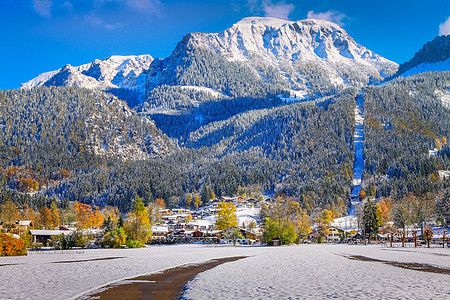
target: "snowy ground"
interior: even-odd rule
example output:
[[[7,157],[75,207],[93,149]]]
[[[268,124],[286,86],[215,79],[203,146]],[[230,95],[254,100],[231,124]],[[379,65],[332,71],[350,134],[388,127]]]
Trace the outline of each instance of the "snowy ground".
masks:
[[[406,71],[406,72],[400,75],[404,77],[411,76],[424,72],[445,71],[450,70],[450,59],[441,62],[429,63],[423,63],[418,65],[413,68]]]
[[[43,254],[32,254],[26,257],[0,257],[0,299],[71,299],[108,284],[121,280],[160,271],[169,268],[188,263],[199,263],[215,258],[244,255],[252,255],[261,252],[261,248],[255,247],[251,248],[227,246],[189,245],[174,245],[172,246],[154,246],[138,249],[113,249],[81,250],[79,254],[75,251],[50,251]]]
[[[310,298],[314,299],[335,298],[384,299],[388,298],[403,299],[450,299],[450,275],[430,273],[412,270],[408,270],[378,262],[368,262],[353,260],[344,257],[350,255],[360,255],[383,260],[424,263],[443,267],[450,268],[450,251],[446,249],[394,249],[377,246],[322,245],[302,245],[296,246],[273,248],[265,248],[265,252],[252,257],[219,266],[198,275],[190,282],[184,295],[184,299],[301,299]]]
[[[449,275],[408,270],[381,263],[352,260],[345,257],[351,255],[360,255],[381,260],[423,263],[450,269],[450,250],[440,248],[424,249],[406,248],[384,248],[380,246],[322,245],[304,245],[284,247],[266,247],[187,245],[156,246],[140,249],[126,249],[116,250],[108,249],[56,252],[48,252],[44,254],[32,254],[27,257],[0,257],[0,299],[70,299],[110,283],[140,275],[152,273],[182,264],[203,262],[215,258],[244,255],[251,257],[222,265],[198,275],[189,284],[184,296],[188,299],[274,299],[321,298],[333,297],[344,298],[396,298],[445,299],[450,297]]]

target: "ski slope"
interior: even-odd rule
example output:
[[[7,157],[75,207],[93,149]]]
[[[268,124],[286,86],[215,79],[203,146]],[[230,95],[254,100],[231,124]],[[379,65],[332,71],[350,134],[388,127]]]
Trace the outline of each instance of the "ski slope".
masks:
[[[364,118],[363,101],[363,97],[362,93],[357,96],[356,100],[355,115],[355,130],[354,134],[355,154],[355,158],[353,172],[353,183],[351,194],[351,198],[352,204],[348,211],[348,215],[354,215],[355,212],[354,207],[355,202],[358,201],[359,196],[362,182],[362,175],[364,168],[363,152],[364,142]]]

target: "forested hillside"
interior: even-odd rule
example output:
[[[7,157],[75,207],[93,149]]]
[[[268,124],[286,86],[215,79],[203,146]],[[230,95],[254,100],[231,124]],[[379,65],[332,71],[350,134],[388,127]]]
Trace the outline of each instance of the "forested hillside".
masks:
[[[0,91],[0,169],[3,175],[3,188],[24,193],[36,192],[40,193],[55,186],[59,182],[72,180],[82,174],[89,173],[102,167],[109,161],[143,160],[165,156],[173,152],[174,147],[168,138],[157,129],[152,121],[140,117],[123,102],[113,96],[100,92],[77,88],[56,87],[50,88],[41,87],[28,89]]]
[[[45,206],[56,197],[61,205],[71,200],[102,206],[107,204],[117,206],[123,211],[127,211],[134,196],[139,194],[147,203],[156,198],[163,198],[169,206],[182,205],[187,193],[200,193],[206,202],[209,191],[214,191],[218,196],[237,194],[240,188],[250,186],[255,190],[270,192],[283,192],[295,196],[308,210],[317,206],[338,207],[340,211],[345,211],[345,201],[350,189],[353,156],[352,152],[353,114],[355,92],[351,91],[338,95],[320,103],[296,103],[279,107],[248,111],[219,122],[209,124],[192,133],[186,143],[190,148],[175,149],[150,121],[143,121],[116,100],[107,94],[74,88],[37,88],[29,90],[1,92],[2,140],[1,148],[3,181],[1,191],[2,199],[11,198],[19,204],[29,203],[33,207]],[[120,151],[109,154],[97,146],[111,143],[121,143],[121,149],[136,146],[138,153],[130,152],[126,161]],[[147,151],[149,159],[140,156],[143,149],[156,148],[164,152]],[[150,145],[145,147],[138,142],[149,136]]]
[[[443,95],[448,94],[450,85],[450,72],[423,73],[410,78],[400,78],[378,87],[372,86],[364,89],[365,129],[365,140],[364,153],[365,157],[364,188],[368,194],[380,197],[390,197],[395,201],[406,197],[409,193],[421,197],[437,195],[449,186],[449,180],[439,180],[438,170],[450,170],[450,148],[447,143],[450,138],[450,111],[444,100]]]
[[[414,57],[407,62],[400,65],[398,71],[396,75],[400,75],[413,68],[421,64],[428,63],[433,63],[442,62],[450,58],[450,35],[444,36],[437,36],[431,41],[425,44],[419,51],[415,53]]]

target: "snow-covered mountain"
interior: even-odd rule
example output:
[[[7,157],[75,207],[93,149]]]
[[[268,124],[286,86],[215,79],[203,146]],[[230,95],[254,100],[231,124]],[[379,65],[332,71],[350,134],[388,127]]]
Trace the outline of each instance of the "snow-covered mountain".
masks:
[[[116,94],[125,91],[130,91],[137,97],[144,94],[146,73],[153,59],[150,55],[140,55],[136,56],[114,56],[101,60],[97,59],[93,62],[76,67],[71,66],[69,64],[58,70],[44,73],[33,79],[21,85],[21,88],[31,88],[35,86],[72,86],[103,90],[112,92]]]
[[[197,74],[199,70],[207,72],[211,69],[223,68],[224,60],[234,64],[234,70],[250,69],[251,73],[243,77],[244,81],[254,79],[249,77],[255,76],[264,83],[279,85],[295,94],[332,86],[339,87],[362,85],[371,81],[378,81],[395,73],[398,68],[397,64],[382,57],[355,42],[344,29],[331,22],[309,19],[295,22],[272,18],[249,17],[242,20],[220,33],[193,33],[186,35],[173,52],[171,56],[163,60],[155,60],[148,73],[148,90],[164,85],[178,85],[203,86],[217,90],[222,93],[227,94],[229,87],[218,80],[205,79],[205,74]],[[212,71],[211,77],[220,73]]]
[[[424,72],[443,71],[450,70],[450,35],[445,36],[437,36],[431,41],[425,44],[419,51],[415,53],[414,57],[407,62],[400,65],[396,76],[409,76]]]

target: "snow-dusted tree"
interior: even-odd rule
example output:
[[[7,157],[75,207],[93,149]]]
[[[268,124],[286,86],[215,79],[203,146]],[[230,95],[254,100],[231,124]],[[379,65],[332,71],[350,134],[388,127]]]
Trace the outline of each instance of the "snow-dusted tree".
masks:
[[[375,238],[378,233],[378,223],[377,208],[376,204],[371,201],[372,200],[367,200],[365,204],[364,203],[363,220],[363,231],[364,237],[370,240],[371,238]]]

